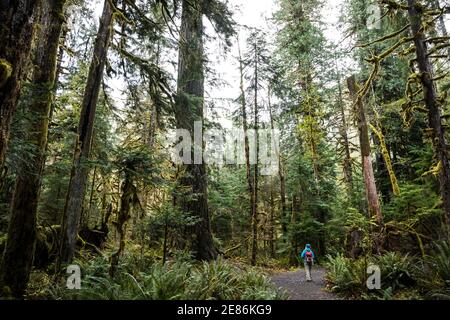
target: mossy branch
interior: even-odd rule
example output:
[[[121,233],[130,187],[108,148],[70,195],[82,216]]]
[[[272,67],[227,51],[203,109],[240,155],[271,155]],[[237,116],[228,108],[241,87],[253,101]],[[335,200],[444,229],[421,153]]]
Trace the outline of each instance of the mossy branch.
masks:
[[[385,59],[391,54],[399,47],[408,42],[413,41],[413,37],[403,37],[395,44],[380,54],[372,57],[366,60],[374,65],[374,67],[369,77],[363,86],[358,92],[357,97],[355,104],[360,103],[367,93],[370,87],[373,80],[377,77],[380,67],[381,62]]]
[[[425,42],[432,43],[439,43],[443,42],[446,43],[450,40],[450,36],[440,36],[436,37],[427,38],[425,41]]]
[[[407,24],[407,25],[400,29],[394,32],[383,37],[377,39],[371,42],[365,44],[357,45],[358,48],[364,48],[372,45],[378,43],[383,42],[390,39],[395,37],[401,34],[406,31],[410,28],[410,24]]]
[[[442,162],[440,161],[428,171],[422,174],[422,177],[425,177],[430,175],[437,176],[438,176],[441,171],[442,167]]]

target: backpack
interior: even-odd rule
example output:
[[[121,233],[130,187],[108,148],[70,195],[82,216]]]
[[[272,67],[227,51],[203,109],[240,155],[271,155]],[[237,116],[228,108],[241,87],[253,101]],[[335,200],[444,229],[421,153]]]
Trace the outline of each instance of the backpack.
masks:
[[[308,263],[312,263],[313,261],[313,255],[311,251],[307,251],[305,255],[306,259],[307,264]]]

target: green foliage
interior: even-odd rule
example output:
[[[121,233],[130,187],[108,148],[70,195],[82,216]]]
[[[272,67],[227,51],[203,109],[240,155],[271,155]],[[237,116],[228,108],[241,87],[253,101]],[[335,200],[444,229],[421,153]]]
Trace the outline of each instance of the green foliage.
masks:
[[[345,257],[339,253],[336,257],[328,256],[328,260],[326,264],[328,271],[326,278],[331,291],[352,297],[357,297],[366,290],[366,268],[367,266],[364,260],[354,260]]]
[[[416,282],[413,278],[414,263],[415,261],[407,255],[403,256],[397,253],[393,252],[389,252],[385,254],[377,257],[374,262],[377,266],[380,266],[381,270],[382,287],[386,289],[391,288],[392,292],[405,287],[411,286]]]
[[[414,290],[418,280],[423,276],[423,270],[417,267],[418,261],[412,258],[407,255],[403,256],[394,252],[389,252],[379,256],[374,256],[362,257],[357,259],[347,258],[340,254],[335,257],[328,256],[327,268],[328,266],[327,280],[329,288],[334,292],[338,293],[346,297],[365,299],[404,299],[409,296],[411,298],[420,298],[420,293]],[[368,290],[366,283],[368,277],[367,268],[370,265],[374,265],[379,267],[381,272],[381,289],[377,290]]]
[[[347,208],[347,210],[335,215],[329,222],[326,227],[332,246],[333,251],[345,254],[348,254],[348,250],[354,248],[349,248],[349,241],[351,240],[352,234],[356,233],[359,237],[357,244],[362,254],[364,254],[372,251],[373,245],[371,230],[377,225],[375,218],[370,219],[355,208]]]
[[[152,210],[151,215],[144,217],[143,221],[142,221],[144,228],[143,232],[148,235],[151,247],[156,245],[161,246],[165,240],[169,241],[171,239],[173,243],[181,243],[185,241],[184,233],[186,228],[194,226],[199,221],[198,217],[192,214],[184,213],[170,203],[164,203],[163,205]],[[168,247],[168,254],[174,248]]]
[[[443,282],[446,287],[450,287],[450,248],[447,242],[436,243],[436,249],[434,253],[430,258],[429,262],[430,262],[432,268],[439,277]]]
[[[270,105],[271,119],[280,130],[280,172],[270,177],[258,176],[258,265],[267,267],[277,265],[290,266],[298,264],[298,255],[306,243],[311,243],[320,263],[326,259],[328,285],[331,290],[346,297],[366,299],[450,299],[450,250],[448,244],[434,242],[447,237],[437,174],[435,153],[429,139],[427,112],[424,108],[418,73],[410,74],[415,62],[406,60],[415,47],[404,44],[383,60],[363,100],[368,124],[376,125],[384,137],[393,169],[387,172],[377,139],[372,139],[373,168],[384,220],[381,230],[367,214],[364,178],[362,174],[354,110],[345,88],[344,75],[355,72],[359,80],[368,79],[372,66],[366,62],[389,48],[409,29],[406,15],[400,10],[391,10],[380,20],[381,28],[367,29],[371,0],[346,0],[343,14],[337,25],[355,46],[353,50],[327,40],[322,13],[323,0],[279,0],[270,27],[275,33],[245,27],[248,37],[242,57],[243,78],[242,91],[248,119],[256,118],[254,127],[269,128],[267,109]],[[82,290],[68,291],[63,281],[40,271],[33,272],[27,298],[80,299],[280,299],[260,270],[236,263],[247,260],[251,243],[250,197],[245,166],[208,166],[206,175],[209,218],[215,248],[234,261],[193,262],[191,253],[179,249],[188,247],[193,227],[202,219],[182,210],[173,203],[195,200],[198,194],[190,188],[177,188],[185,172],[171,161],[165,140],[169,129],[181,126],[190,128],[192,120],[204,120],[205,128],[214,126],[217,118],[231,110],[234,102],[205,94],[203,86],[211,89],[224,79],[211,74],[208,64],[211,40],[220,39],[219,46],[231,47],[236,25],[228,0],[152,0],[119,2],[112,39],[96,110],[90,158],[82,161],[89,171],[81,224],[88,229],[95,223],[95,232],[110,232],[96,254],[79,260],[83,275]],[[38,226],[59,224],[65,207],[82,100],[84,95],[97,20],[89,2],[73,0],[81,9],[80,21],[62,39],[58,81],[50,119],[47,152],[38,207]],[[19,166],[28,166],[35,151],[27,124],[35,115],[26,109],[37,89],[25,79],[13,121],[5,171],[1,167],[0,222],[0,254],[4,245],[11,199]],[[129,210],[130,216],[125,249],[114,278],[109,275],[110,264],[107,258],[116,240],[112,231],[117,223],[125,181],[131,184],[133,210]],[[215,35],[193,28],[184,34],[204,45],[195,49],[192,41],[175,41],[182,4],[190,7],[184,20],[200,23],[202,15],[211,22]],[[450,89],[450,76],[441,74],[447,62],[446,47],[431,52],[436,87],[442,94]],[[366,288],[367,268],[371,263],[381,267],[382,290],[370,291]],[[449,100],[444,94],[439,98],[444,128],[448,125]],[[433,23],[423,22],[430,50],[437,29],[433,30]],[[391,190],[389,175],[394,170],[402,193],[394,196]],[[0,86],[11,72],[8,62],[0,59]],[[341,164],[345,158],[353,178],[343,184]],[[181,74],[178,81],[172,79],[178,47]],[[115,87],[123,80],[125,97],[121,104]],[[394,37],[363,46],[397,30],[403,30]],[[240,104],[233,120],[241,126],[242,108]],[[281,188],[286,200],[282,205]],[[81,255],[91,254],[82,248]]]
[[[402,184],[401,193],[398,197],[393,198],[389,204],[385,206],[385,217],[389,220],[404,220],[413,217],[419,220],[434,216],[438,217],[443,213],[438,207],[440,200],[438,195],[429,184]]]
[[[296,244],[295,248],[297,251],[297,257],[299,252],[301,252],[306,244],[309,243],[315,248],[318,248],[318,245],[323,238],[324,229],[322,224],[309,214],[304,214],[298,222],[292,223],[288,226],[289,244]]]
[[[249,221],[248,216],[250,199],[249,201],[247,184],[241,182],[246,180],[245,166],[238,169],[226,167],[218,168],[219,169],[211,168],[209,171],[209,204],[212,212],[211,221],[212,230],[223,240],[228,242],[233,240],[233,230],[241,231],[247,226]]]
[[[85,262],[80,261],[83,276],[81,290],[67,290],[64,283],[57,284],[47,283],[48,287],[45,291],[39,293],[48,298],[59,299],[75,299],[134,300],[138,299],[153,300],[191,300],[206,299],[235,300],[276,299],[280,297],[269,283],[267,278],[257,270],[246,267],[237,266],[231,262],[220,259],[210,263],[205,262],[198,264],[187,258],[180,258],[164,265],[155,262],[142,269],[131,260],[129,253],[121,260],[118,275],[111,279],[108,274],[109,264],[105,258],[98,258]],[[30,297],[39,298],[35,293],[29,292]]]
[[[152,153],[148,146],[144,145],[140,145],[140,146],[124,148],[120,146],[115,152],[116,160],[115,165],[119,171],[132,176],[136,178],[140,178],[145,180],[148,182],[153,182],[151,178],[158,173],[158,169],[152,156]]]
[[[233,14],[229,7],[228,1],[216,0],[211,0],[209,1],[202,1],[202,11],[212,24],[214,28],[218,35],[224,37],[227,45],[231,47],[231,42],[230,40],[233,35],[235,35],[235,27],[236,23],[233,19]]]
[[[442,202],[431,181],[426,181],[422,184],[417,183],[404,183],[401,188],[401,194],[391,200],[388,204],[384,206],[386,225],[388,229],[396,233],[406,240],[412,236],[417,239],[415,247],[422,255],[425,247],[430,243],[432,239],[438,239],[445,235],[445,225],[443,225],[443,211],[441,207]],[[411,250],[411,246],[406,247],[404,243],[404,251]],[[392,248],[398,250],[399,248]]]

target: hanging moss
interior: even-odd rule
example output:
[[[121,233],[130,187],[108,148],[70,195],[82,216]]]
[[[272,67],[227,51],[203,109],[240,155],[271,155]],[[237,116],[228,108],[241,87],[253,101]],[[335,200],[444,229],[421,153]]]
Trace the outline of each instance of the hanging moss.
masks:
[[[7,80],[11,77],[13,69],[12,65],[6,60],[0,58],[0,88],[3,87]]]

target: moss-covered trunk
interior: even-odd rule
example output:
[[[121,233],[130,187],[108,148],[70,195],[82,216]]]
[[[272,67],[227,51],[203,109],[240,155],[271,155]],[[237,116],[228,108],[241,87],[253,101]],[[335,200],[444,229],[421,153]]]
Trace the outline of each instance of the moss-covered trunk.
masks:
[[[107,53],[113,28],[113,9],[112,5],[116,5],[117,0],[105,0],[99,28],[95,41],[93,55],[89,70],[88,78],[84,93],[78,128],[78,136],[76,142],[70,181],[64,212],[60,258],[60,262],[71,262],[74,254],[80,217],[82,211],[89,168],[87,164],[91,149],[91,142],[93,133],[96,108],[105,65],[107,57]]]
[[[180,34],[178,76],[178,95],[175,110],[175,115],[178,128],[188,130],[194,142],[194,121],[203,122],[204,92],[204,68],[203,64],[204,54],[203,41],[202,0],[189,1],[185,0],[182,3],[182,20]],[[207,174],[205,164],[201,161],[194,161],[190,164],[183,164],[184,171],[179,181],[179,195],[176,201],[182,210],[198,217],[199,221],[193,228],[192,248],[198,260],[208,260],[215,259],[218,253],[213,243],[210,222],[210,215],[208,206],[207,185]],[[194,148],[203,151],[203,137]],[[192,148],[191,155],[194,160],[195,156]],[[200,139],[197,131],[196,141]]]
[[[120,208],[117,219],[115,225],[119,235],[119,247],[117,251],[112,255],[111,260],[111,264],[109,273],[112,278],[116,273],[118,266],[119,260],[125,248],[126,224],[131,216],[131,211],[136,198],[137,191],[135,186],[133,185],[131,177],[129,173],[127,173],[124,181],[122,187],[122,193],[120,203]]]
[[[447,151],[447,142],[445,136],[445,131],[442,122],[440,104],[438,101],[438,93],[433,78],[433,68],[429,58],[423,26],[421,13],[419,10],[417,1],[413,0],[408,0],[408,12],[415,48],[417,59],[417,63],[420,74],[420,79],[423,90],[425,104],[428,110],[428,121],[431,132],[431,137],[434,148],[436,158],[439,163],[439,179],[440,189],[447,226],[448,240],[450,243],[450,170]]]
[[[18,170],[11,208],[11,215],[8,233],[8,237],[1,268],[1,282],[3,286],[8,286],[14,296],[22,296],[28,280],[31,269],[36,238],[36,223],[39,189],[40,189],[42,172],[45,160],[50,110],[53,98],[59,41],[63,20],[62,12],[65,1],[57,0],[42,0],[42,10],[39,22],[40,27],[37,33],[36,48],[33,52],[32,94],[25,107],[31,116],[25,124],[26,142],[33,146],[34,153],[26,157],[26,161],[18,165]]]
[[[21,82],[24,77],[34,35],[34,21],[37,17],[37,12],[41,2],[40,0],[16,0],[14,1],[0,1],[0,188],[3,181],[5,160],[8,142],[10,134],[10,126],[11,120],[15,112],[21,89]]]

